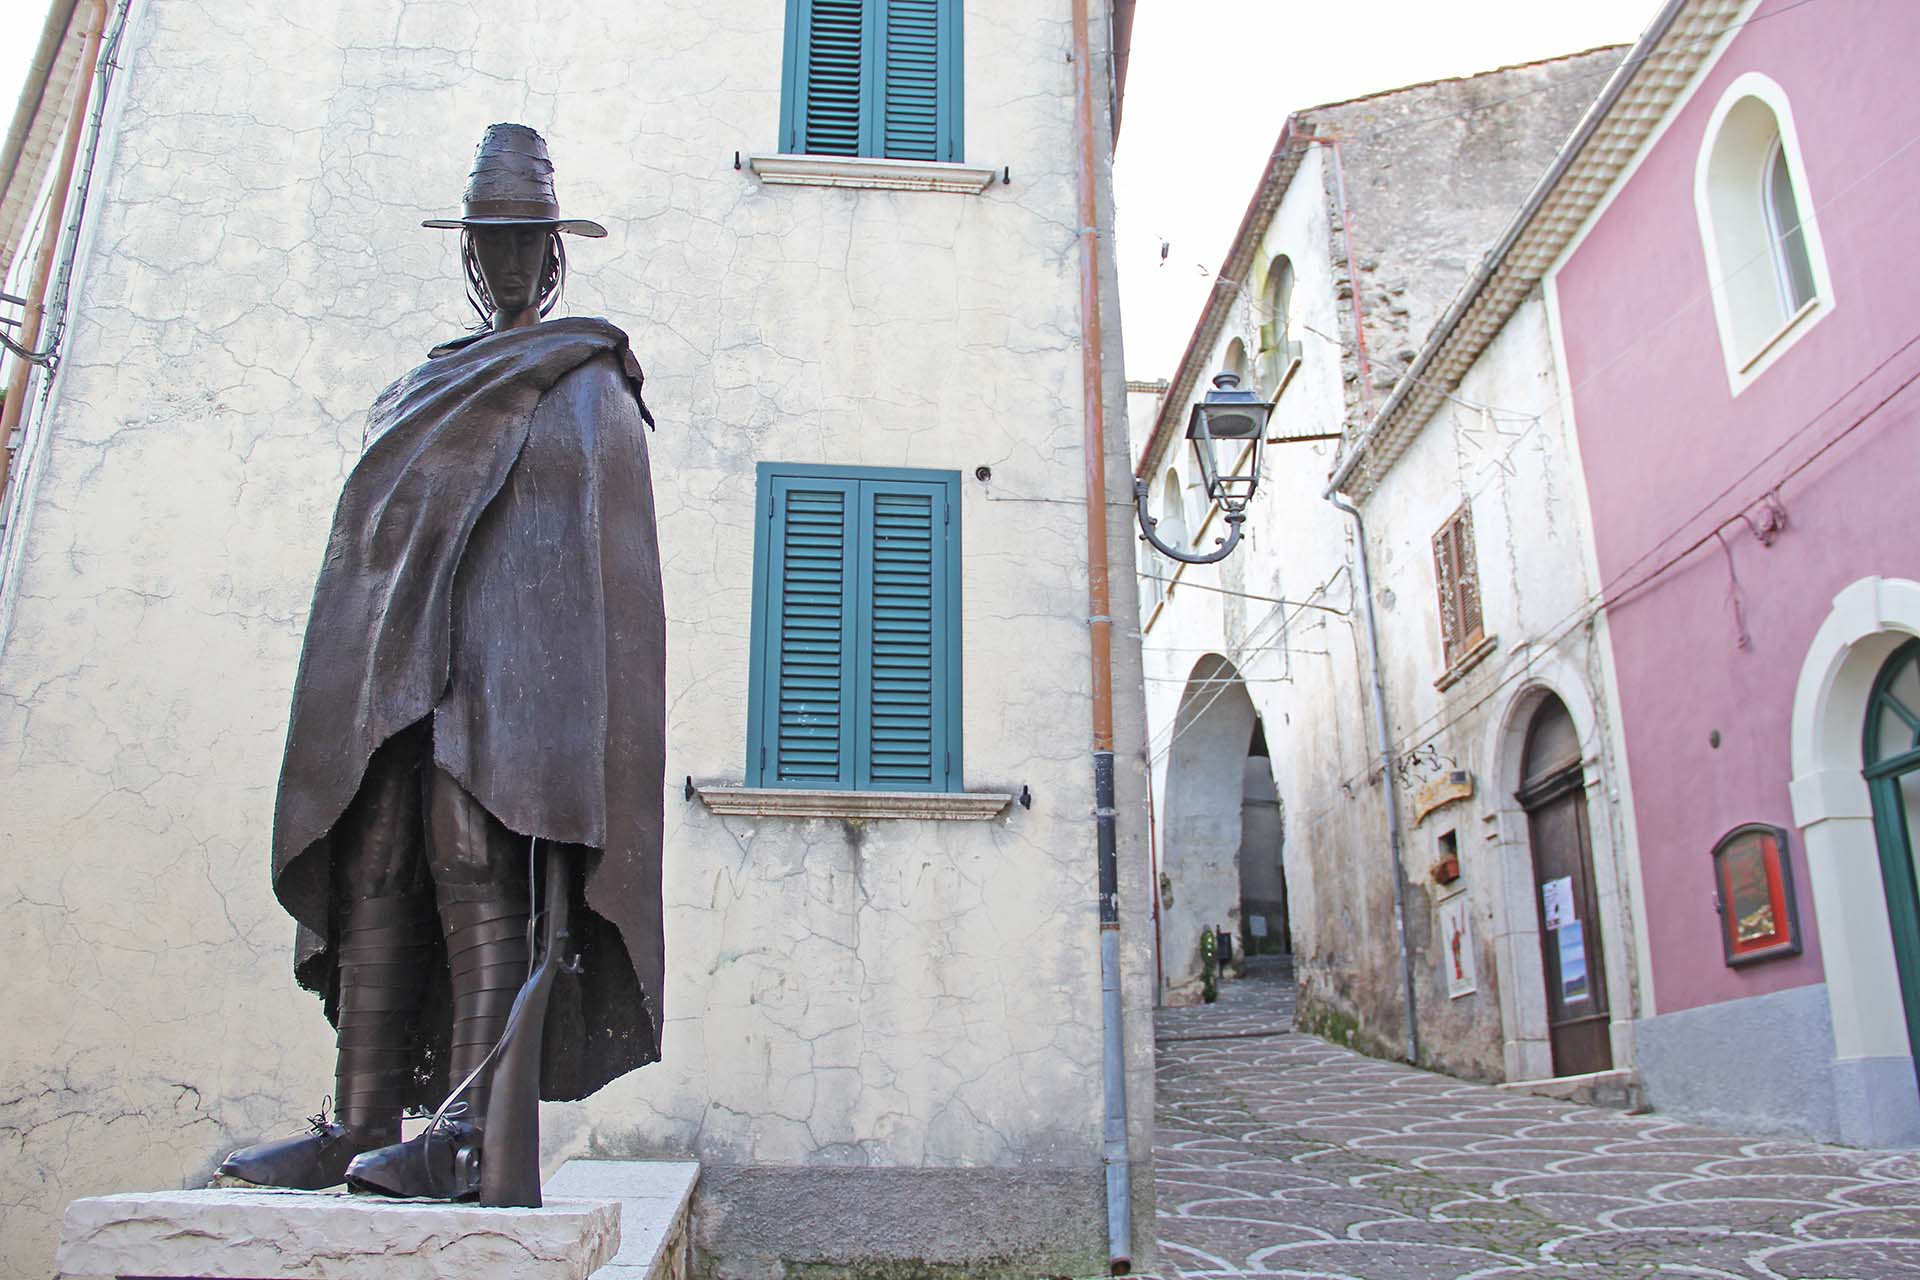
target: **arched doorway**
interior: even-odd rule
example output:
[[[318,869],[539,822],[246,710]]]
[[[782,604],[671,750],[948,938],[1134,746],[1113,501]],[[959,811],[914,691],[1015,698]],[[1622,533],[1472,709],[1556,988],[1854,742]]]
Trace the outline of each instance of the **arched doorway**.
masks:
[[[1188,677],[1167,751],[1161,870],[1161,969],[1165,1003],[1190,1003],[1200,998],[1202,969],[1201,934],[1223,932],[1238,943],[1242,913],[1240,867],[1246,763],[1257,717],[1239,670],[1222,655],[1210,654],[1199,659]]]
[[[1882,667],[1871,689],[1864,726],[1863,763],[1869,790],[1874,828],[1908,1036],[1916,1062],[1920,1062],[1920,885],[1916,885],[1915,849],[1920,843],[1920,640],[1913,640],[1898,648]]]
[[[1542,700],[1529,721],[1522,757],[1522,780],[1517,797],[1526,813],[1546,992],[1547,1020],[1554,1075],[1564,1076],[1609,1070],[1612,1066],[1608,993],[1579,734],[1563,701],[1550,694]]]

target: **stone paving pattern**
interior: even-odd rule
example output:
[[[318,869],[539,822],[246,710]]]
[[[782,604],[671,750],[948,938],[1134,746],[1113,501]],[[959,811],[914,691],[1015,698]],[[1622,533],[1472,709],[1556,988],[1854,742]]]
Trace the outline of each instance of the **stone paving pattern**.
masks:
[[[1920,1279],[1920,1152],[1865,1151],[1719,1132],[1662,1118],[1581,1107],[1382,1062],[1290,1030],[1294,989],[1285,963],[1259,959],[1209,1007],[1162,1010],[1156,1020],[1158,1108],[1155,1153],[1162,1277],[1312,1276],[1377,1280],[1515,1277],[1737,1277],[1741,1280]]]

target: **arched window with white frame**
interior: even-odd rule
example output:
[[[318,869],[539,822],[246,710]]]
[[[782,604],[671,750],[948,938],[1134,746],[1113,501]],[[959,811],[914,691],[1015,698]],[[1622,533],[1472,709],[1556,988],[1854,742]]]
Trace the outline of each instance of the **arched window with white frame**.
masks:
[[[1300,357],[1298,344],[1292,336],[1291,314],[1295,277],[1293,265],[1286,254],[1275,255],[1269,265],[1262,294],[1260,333],[1260,379],[1262,392],[1270,399],[1278,394]]]
[[[1774,80],[1751,71],[1730,84],[1709,121],[1696,170],[1695,196],[1718,327],[1732,390],[1738,394],[1834,305],[1803,161],[1786,95]]]

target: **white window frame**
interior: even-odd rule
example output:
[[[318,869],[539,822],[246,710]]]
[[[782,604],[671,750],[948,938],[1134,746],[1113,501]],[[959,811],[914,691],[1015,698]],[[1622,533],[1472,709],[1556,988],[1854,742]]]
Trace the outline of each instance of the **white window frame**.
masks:
[[[1779,84],[1760,72],[1747,72],[1730,82],[1708,121],[1697,156],[1694,196],[1717,327],[1731,394],[1738,396],[1835,308],[1832,285],[1804,162],[1787,96]],[[1722,255],[1722,240],[1729,238],[1729,229],[1715,215],[1711,177],[1712,162],[1729,116],[1746,99],[1754,99],[1771,112],[1776,128],[1775,143],[1785,155],[1814,290],[1813,296],[1797,309],[1787,310],[1770,193],[1766,190],[1767,158],[1762,156],[1759,181],[1752,195],[1755,215],[1766,237],[1770,276],[1781,291],[1783,319],[1770,335],[1756,343],[1749,334],[1745,341],[1728,288],[1728,265]],[[1750,264],[1732,264],[1737,271]]]

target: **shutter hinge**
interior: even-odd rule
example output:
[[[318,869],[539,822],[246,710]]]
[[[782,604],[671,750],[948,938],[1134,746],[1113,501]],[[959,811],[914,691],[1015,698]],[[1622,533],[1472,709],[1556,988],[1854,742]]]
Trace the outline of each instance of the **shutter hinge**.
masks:
[[[950,527],[951,523],[951,515],[952,509],[950,504],[948,505],[943,505],[943,524]]]
[[[760,766],[763,771],[766,769],[768,756],[766,747],[762,746],[760,753]]]

